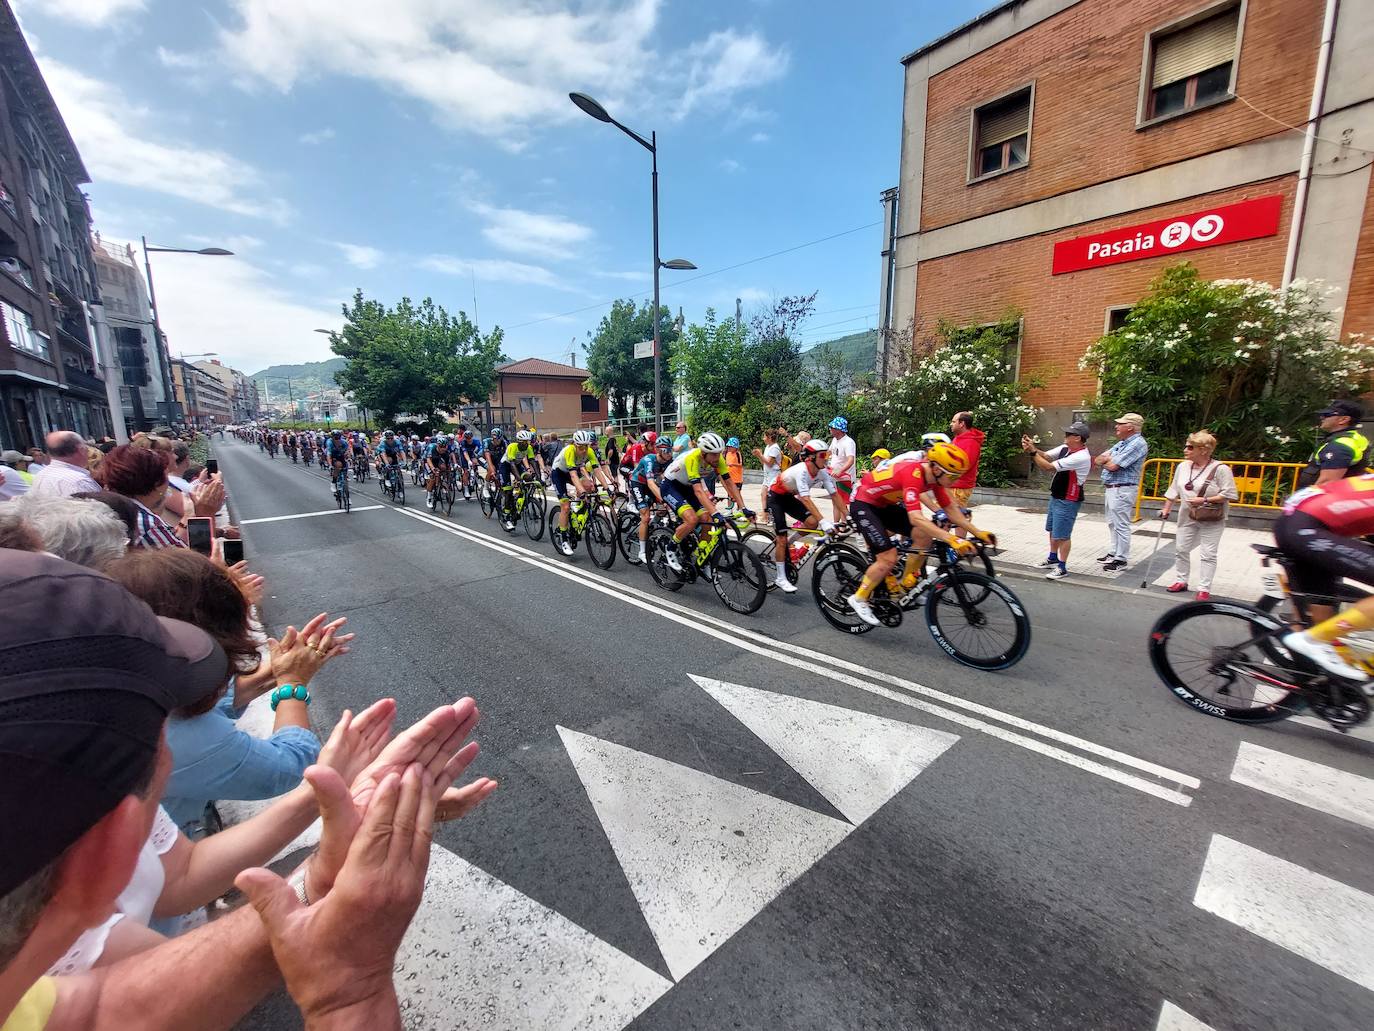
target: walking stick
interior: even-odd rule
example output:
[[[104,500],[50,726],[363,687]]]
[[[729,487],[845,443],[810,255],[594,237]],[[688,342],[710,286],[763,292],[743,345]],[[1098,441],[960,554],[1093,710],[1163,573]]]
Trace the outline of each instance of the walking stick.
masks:
[[[1142,589],[1147,587],[1152,569],[1153,562],[1161,541],[1163,530],[1168,521],[1161,513],[1159,530],[1157,532],[1156,539],[1146,566],[1146,572],[1141,584]]]

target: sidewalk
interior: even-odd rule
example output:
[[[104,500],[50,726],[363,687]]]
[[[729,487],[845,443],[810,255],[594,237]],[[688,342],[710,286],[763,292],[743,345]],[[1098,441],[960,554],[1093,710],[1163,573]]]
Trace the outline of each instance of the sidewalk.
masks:
[[[1082,510],[1074,527],[1071,552],[1067,567],[1071,575],[1057,584],[1084,583],[1138,590],[1149,565],[1149,584],[1160,590],[1174,582],[1174,543],[1177,526],[1173,519],[1164,528],[1153,563],[1148,563],[1160,526],[1158,518],[1135,524],[1129,567],[1114,573],[1104,573],[1096,558],[1107,550],[1108,530],[1101,513]],[[996,534],[1001,551],[996,560],[997,566],[1035,575],[1045,572],[1033,568],[1049,553],[1044,512],[1002,504],[980,504],[972,510],[975,524]],[[1274,542],[1271,531],[1227,525],[1220,542],[1217,573],[1211,588],[1211,594],[1252,601],[1261,593],[1261,558],[1249,545]],[[747,505],[762,515],[761,485],[746,482],[742,490]],[[1192,592],[1178,596],[1182,601],[1192,598],[1199,573],[1199,550],[1192,555]],[[831,516],[830,502],[818,489],[811,494],[823,516]]]

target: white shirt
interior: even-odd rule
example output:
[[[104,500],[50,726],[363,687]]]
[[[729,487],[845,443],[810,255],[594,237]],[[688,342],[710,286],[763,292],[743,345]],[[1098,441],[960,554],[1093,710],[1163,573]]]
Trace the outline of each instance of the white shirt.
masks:
[[[808,496],[813,486],[819,485],[828,496],[836,493],[836,482],[826,469],[819,469],[817,477],[813,480],[808,470],[805,462],[797,462],[781,473],[779,477],[783,485],[791,492],[801,496]]]
[[[857,451],[855,440],[846,434],[839,438],[831,440],[828,454],[827,467],[832,475],[844,479],[853,479],[855,472],[855,462],[851,461],[848,470],[843,473],[838,472],[846,460],[852,460],[856,458]]]
[[[41,467],[35,474],[32,489],[36,496],[63,496],[68,497],[78,493],[100,491],[101,487],[91,476],[84,464],[79,466],[54,457],[48,464]]]
[[[765,490],[775,482],[779,475],[782,452],[781,446],[775,442],[764,449],[764,473],[763,486]]]
[[[9,500],[26,493],[31,489],[29,483],[22,478],[17,471],[8,466],[0,465],[0,501]]]

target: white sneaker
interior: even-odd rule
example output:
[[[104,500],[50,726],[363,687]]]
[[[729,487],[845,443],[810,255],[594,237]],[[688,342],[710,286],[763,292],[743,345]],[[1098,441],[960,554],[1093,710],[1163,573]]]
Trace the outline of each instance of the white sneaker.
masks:
[[[869,602],[860,598],[856,594],[846,597],[847,604],[859,617],[872,626],[880,626],[880,621],[873,612]]]
[[[683,570],[676,546],[670,546],[666,551],[665,558],[666,563],[671,570],[676,573],[682,573]]]
[[[775,583],[778,589],[786,593],[795,593],[797,589],[784,575],[776,578]]]
[[[1060,579],[1069,576],[1067,569],[1057,564],[1045,574],[1045,579]]]
[[[1049,569],[1057,567],[1058,563],[1057,558],[1053,559],[1047,558],[1037,563],[1034,568]]]
[[[1303,632],[1292,632],[1282,637],[1281,642],[1284,647],[1310,660],[1328,673],[1341,678],[1356,681],[1364,681],[1369,679],[1368,674],[1346,662],[1341,655],[1331,643],[1315,640]]]
[[[565,540],[559,544],[559,548],[563,555],[571,557],[574,553],[574,547],[567,541]]]

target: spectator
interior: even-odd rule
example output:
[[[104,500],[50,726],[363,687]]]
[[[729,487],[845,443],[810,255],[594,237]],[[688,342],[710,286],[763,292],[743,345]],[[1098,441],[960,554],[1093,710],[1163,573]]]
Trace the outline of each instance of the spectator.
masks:
[[[675,425],[676,435],[673,442],[673,454],[675,458],[688,450],[692,448],[692,439],[687,430],[687,426],[684,421],[680,420]]]
[[[1317,413],[1322,436],[1307,466],[1298,474],[1297,487],[1302,488],[1360,474],[1368,469],[1370,441],[1358,429],[1363,417],[1363,408],[1357,401],[1337,399]]]
[[[1142,433],[1144,420],[1138,413],[1127,413],[1115,420],[1115,432],[1118,439],[1112,448],[1093,459],[1094,464],[1102,468],[1102,480],[1105,490],[1105,512],[1110,534],[1109,551],[1097,559],[1108,573],[1120,570],[1128,564],[1131,545],[1131,527],[1134,505],[1142,468],[1148,454],[1148,445]]]
[[[30,491],[30,483],[26,481],[16,469],[4,464],[0,464],[0,502],[10,500],[26,494]]]
[[[168,467],[168,482],[176,490],[188,495],[191,489],[189,481],[190,463],[190,448],[185,442],[177,442],[172,445],[171,456]]]
[[[73,495],[75,499],[95,501],[110,509],[125,525],[129,545],[133,546],[139,535],[141,528],[141,513],[137,504],[127,497],[110,491],[97,491]]]
[[[108,506],[75,497],[45,496],[33,494],[18,500],[11,508],[25,519],[34,527],[41,542],[41,549],[74,564],[104,572],[110,564],[124,555],[130,540],[126,525]]]
[[[608,469],[613,476],[619,468],[620,452],[617,438],[612,430],[608,429],[605,435],[605,448],[604,455]]]
[[[32,464],[41,467],[49,464],[51,460],[47,453],[36,447],[28,449],[28,453],[32,460]],[[38,471],[34,470],[35,474]]]
[[[9,549],[28,552],[41,552],[45,550],[42,539],[37,530],[17,505],[0,505],[0,549]]]
[[[763,471],[763,488],[766,498],[766,493],[781,472],[782,449],[778,443],[778,436],[777,431],[770,429],[764,429],[763,434],[765,446],[762,450],[758,448],[752,449],[755,456],[759,458]]]
[[[132,445],[123,445],[112,450],[101,465],[104,488],[131,499],[139,508],[139,533],[133,545],[139,548],[187,547],[183,541],[158,513],[167,491],[166,470],[165,463],[153,450]]]
[[[16,471],[25,483],[32,485],[33,481],[33,473],[29,470],[33,460],[28,456],[16,450],[5,450],[0,455],[0,463]]]
[[[1052,451],[1044,452],[1038,450],[1029,436],[1022,436],[1022,450],[1031,455],[1036,466],[1054,474],[1051,481],[1046,523],[1050,543],[1047,558],[1040,564],[1040,568],[1047,568],[1046,579],[1062,579],[1068,575],[1067,562],[1071,548],[1071,535],[1083,498],[1083,485],[1091,473],[1092,461],[1086,447],[1090,431],[1086,424],[1077,421],[1064,430],[1065,443]]]
[[[829,424],[830,439],[827,460],[827,469],[836,485],[835,502],[836,520],[846,518],[857,461],[857,444],[848,434],[848,420],[838,415]]]
[[[970,463],[968,471],[956,480],[950,488],[950,493],[956,505],[965,509],[971,508],[971,496],[976,485],[981,451],[985,438],[985,432],[976,428],[973,413],[966,411],[959,411],[951,418],[950,429],[953,444],[958,447],[968,456]]]
[[[296,636],[303,642],[319,635],[332,641],[329,652],[286,648],[272,641],[267,658],[262,659],[250,623],[250,603],[231,572],[194,551],[170,550],[133,552],[106,571],[160,615],[174,615],[200,627],[212,635],[231,659],[230,679],[207,696],[173,714],[166,733],[174,764],[162,805],[177,826],[184,830],[201,817],[207,802],[217,799],[248,800],[272,798],[299,784],[304,770],[317,759],[321,742],[311,730],[307,699],[281,699],[274,707],[273,735],[263,740],[236,729],[235,722],[250,702],[284,683],[306,687],[329,659],[345,652],[353,636],[338,633],[346,620],[329,621],[326,613],[316,617]]]
[[[726,448],[724,455],[726,460],[728,476],[738,489],[743,486],[743,469],[739,438],[732,436],[726,442]]]
[[[1176,543],[1176,581],[1166,589],[1172,594],[1188,590],[1192,551],[1201,543],[1200,573],[1197,600],[1204,601],[1210,599],[1210,587],[1216,571],[1219,542],[1224,529],[1230,502],[1237,501],[1238,493],[1230,466],[1213,460],[1217,440],[1212,434],[1200,430],[1190,435],[1184,446],[1186,459],[1178,464],[1160,513],[1161,520],[1168,519],[1175,501],[1180,502]]]
[[[87,450],[85,442],[77,433],[70,431],[55,431],[47,435],[46,444],[50,461],[36,473],[32,487],[33,491],[40,495],[69,496],[76,493],[100,490],[99,485],[87,469]]]

